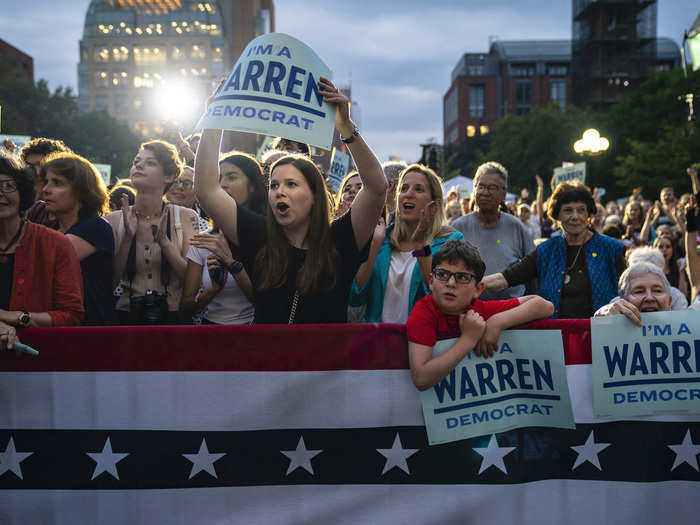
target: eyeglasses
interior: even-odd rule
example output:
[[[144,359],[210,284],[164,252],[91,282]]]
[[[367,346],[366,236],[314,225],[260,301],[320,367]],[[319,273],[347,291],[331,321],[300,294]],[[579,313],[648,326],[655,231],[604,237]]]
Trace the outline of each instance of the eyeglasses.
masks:
[[[4,194],[9,194],[15,192],[18,188],[16,182],[12,180],[2,180],[4,181],[0,181],[0,192]]]
[[[440,281],[448,282],[453,275],[457,284],[469,284],[472,280],[476,281],[477,277],[473,274],[465,272],[452,272],[448,270],[441,268],[435,268],[432,273],[435,278]]]
[[[501,190],[502,187],[498,185],[493,184],[487,185],[482,184],[478,184],[475,188],[477,192],[484,192],[493,193],[497,191]]]
[[[188,180],[179,180],[173,183],[173,187],[181,186],[184,189],[188,189],[188,190],[193,188],[193,182]]]

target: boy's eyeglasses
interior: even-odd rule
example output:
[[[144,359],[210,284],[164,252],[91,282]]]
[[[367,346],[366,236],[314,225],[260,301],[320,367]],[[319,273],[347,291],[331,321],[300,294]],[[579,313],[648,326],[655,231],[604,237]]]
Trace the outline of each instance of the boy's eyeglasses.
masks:
[[[470,273],[464,272],[452,272],[448,270],[441,268],[435,268],[432,273],[435,278],[440,281],[447,282],[454,276],[456,284],[469,284],[472,280],[476,281],[476,275]]]
[[[188,190],[193,188],[193,182],[188,180],[179,180],[173,183],[173,187],[181,187]]]
[[[9,194],[15,192],[18,188],[16,182],[12,180],[2,180],[4,181],[0,181],[0,192],[4,194]]]

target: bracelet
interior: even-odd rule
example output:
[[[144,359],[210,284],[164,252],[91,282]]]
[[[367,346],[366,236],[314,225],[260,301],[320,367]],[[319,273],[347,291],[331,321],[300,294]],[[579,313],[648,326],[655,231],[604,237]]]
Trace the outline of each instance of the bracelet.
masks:
[[[430,245],[426,245],[421,248],[413,251],[412,252],[413,257],[419,257],[430,256],[431,254],[431,249]]]
[[[343,138],[342,135],[340,137],[342,142],[346,144],[349,144],[353,142],[358,135],[359,137],[359,130],[355,124],[353,124],[353,130],[351,135],[347,138]]]
[[[237,274],[243,270],[243,264],[239,261],[234,260],[232,264],[227,267],[228,271],[233,275]]]

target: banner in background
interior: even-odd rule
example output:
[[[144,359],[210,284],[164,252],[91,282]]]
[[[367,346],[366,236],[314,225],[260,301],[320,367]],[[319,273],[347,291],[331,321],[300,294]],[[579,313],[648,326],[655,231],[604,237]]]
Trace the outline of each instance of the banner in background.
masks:
[[[92,163],[99,172],[105,184],[105,186],[109,186],[111,179],[111,165],[107,164]]]
[[[223,85],[197,124],[196,129],[224,129],[279,136],[330,150],[333,136],[335,117],[335,107],[323,101],[318,91],[318,82],[321,77],[331,78],[331,71],[309,46],[292,37],[281,33],[267,33],[251,41],[246,47]]]
[[[596,415],[625,417],[663,413],[691,413],[700,414],[700,316],[693,310],[642,313],[642,326],[638,327],[623,315],[604,317],[591,318],[594,405]]]
[[[340,189],[340,185],[348,172],[350,160],[350,156],[334,147],[333,150],[328,175],[327,185],[335,194]]]
[[[501,333],[498,343],[498,350],[493,358],[487,359],[470,352],[447,377],[432,388],[421,392],[421,399],[429,443],[433,445],[530,426],[574,428],[573,418],[564,365],[564,353],[560,332],[509,330]],[[434,348],[433,357],[441,355],[455,343],[456,339],[438,341]]]
[[[583,184],[585,184],[586,174],[586,162],[581,162],[569,166],[554,168],[553,177],[553,186],[555,186],[562,182],[568,182],[573,180],[577,180]]]

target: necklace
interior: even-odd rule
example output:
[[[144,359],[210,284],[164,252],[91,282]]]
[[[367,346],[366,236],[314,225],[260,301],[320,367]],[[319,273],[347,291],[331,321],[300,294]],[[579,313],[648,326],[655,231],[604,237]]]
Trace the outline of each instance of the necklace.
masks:
[[[0,247],[0,252],[6,252],[13,244],[17,242],[23,230],[24,222],[25,221],[21,221],[17,232],[7,245],[4,247]],[[9,259],[9,255],[3,253],[0,257],[0,264],[6,264]]]
[[[161,216],[165,207],[165,202],[162,202],[162,204],[161,209],[159,214],[154,214],[153,216],[149,215],[142,215],[138,210],[134,210],[135,215],[139,218],[149,221],[153,218],[157,218]]]
[[[583,244],[581,244],[571,265],[565,268],[563,274],[565,274],[564,280],[564,284],[568,284],[571,280],[570,272],[575,266],[583,247]]]

